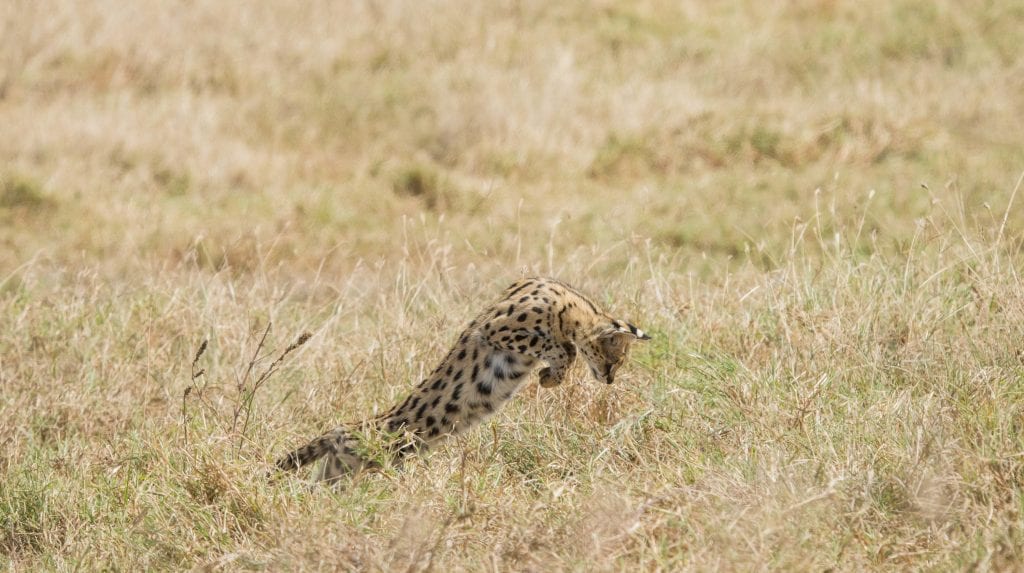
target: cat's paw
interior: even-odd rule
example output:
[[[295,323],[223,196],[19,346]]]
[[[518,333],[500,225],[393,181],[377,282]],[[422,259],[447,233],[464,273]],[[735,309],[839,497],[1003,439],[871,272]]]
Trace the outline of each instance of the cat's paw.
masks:
[[[556,378],[552,376],[551,369],[550,367],[544,367],[539,372],[539,382],[542,387],[549,388],[557,386],[561,384],[564,378]]]

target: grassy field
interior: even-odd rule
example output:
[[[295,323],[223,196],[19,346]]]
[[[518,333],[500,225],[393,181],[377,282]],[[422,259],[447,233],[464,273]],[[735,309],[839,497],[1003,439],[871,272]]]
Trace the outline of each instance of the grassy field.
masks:
[[[334,1],[228,3],[214,0],[8,0],[0,4],[0,565],[11,570],[367,570],[376,571],[727,570],[1006,570],[1024,567],[1024,198],[1024,4],[1018,0],[718,2]],[[392,404],[433,368],[467,320],[524,273],[559,276],[653,334],[609,387],[596,385],[579,367],[565,386],[545,391],[534,383],[481,429],[396,471],[362,476],[339,491],[310,487],[302,477],[265,480],[272,458],[340,421],[356,421]],[[305,331],[313,336],[274,367],[274,360]]]

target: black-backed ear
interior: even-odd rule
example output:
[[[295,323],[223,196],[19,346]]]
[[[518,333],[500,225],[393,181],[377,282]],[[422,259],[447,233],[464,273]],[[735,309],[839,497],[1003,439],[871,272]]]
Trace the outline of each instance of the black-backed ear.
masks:
[[[633,325],[627,322],[616,320],[611,323],[608,329],[603,332],[601,336],[621,336],[628,337],[628,339],[645,341],[651,339],[650,335]]]

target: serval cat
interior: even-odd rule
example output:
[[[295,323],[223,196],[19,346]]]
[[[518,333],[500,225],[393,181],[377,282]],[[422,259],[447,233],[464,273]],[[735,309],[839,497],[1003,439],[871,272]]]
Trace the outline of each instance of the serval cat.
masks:
[[[360,429],[383,432],[390,437],[386,450],[392,461],[398,464],[408,453],[424,450],[442,440],[468,431],[505,404],[523,385],[539,361],[547,364],[539,370],[539,384],[547,389],[563,383],[577,355],[582,355],[595,379],[610,385],[634,341],[651,339],[649,335],[630,323],[608,315],[590,299],[569,285],[553,279],[527,278],[514,283],[505,290],[502,297],[472,321],[440,364],[411,394],[384,414],[360,424],[338,427],[280,458],[275,464],[281,470],[292,470],[326,457],[317,475],[318,480],[333,482],[350,473],[380,466],[358,453]]]

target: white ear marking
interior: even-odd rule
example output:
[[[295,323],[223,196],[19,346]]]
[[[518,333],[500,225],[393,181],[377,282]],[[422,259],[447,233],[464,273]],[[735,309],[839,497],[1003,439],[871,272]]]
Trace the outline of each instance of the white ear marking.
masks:
[[[612,324],[617,332],[630,335],[639,340],[650,340],[651,336],[632,324],[616,321]]]

